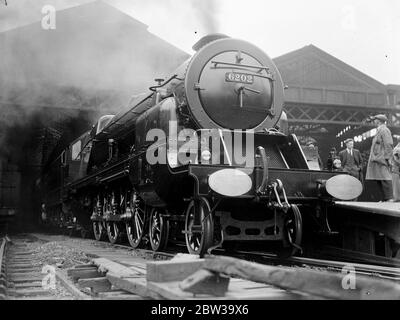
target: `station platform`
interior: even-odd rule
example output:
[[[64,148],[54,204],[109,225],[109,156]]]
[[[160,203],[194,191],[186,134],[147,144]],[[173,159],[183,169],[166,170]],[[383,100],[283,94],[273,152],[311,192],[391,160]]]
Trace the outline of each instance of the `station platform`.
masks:
[[[347,201],[335,201],[335,207],[340,208],[349,209],[360,212],[366,212],[375,214],[379,214],[387,216],[398,217],[400,218],[400,202],[369,202]]]

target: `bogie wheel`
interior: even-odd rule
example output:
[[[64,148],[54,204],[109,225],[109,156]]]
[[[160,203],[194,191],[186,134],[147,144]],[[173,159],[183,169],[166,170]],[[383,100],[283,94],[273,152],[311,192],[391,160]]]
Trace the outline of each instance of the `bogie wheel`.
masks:
[[[120,239],[121,234],[120,227],[117,222],[107,222],[106,225],[108,238],[110,243],[113,244],[118,243]]]
[[[121,232],[120,227],[118,222],[111,221],[107,221],[106,224],[106,230],[110,244],[114,244],[119,242],[121,236]],[[118,213],[118,210],[115,212],[114,208],[118,202],[116,196],[115,192],[111,192],[108,197],[106,197],[105,203],[105,207],[104,211],[106,215],[111,216],[112,216]]]
[[[103,223],[100,221],[93,221],[92,225],[93,227],[93,232],[94,236],[97,241],[100,241],[104,239],[104,233],[105,235]]]
[[[137,194],[133,193],[130,200],[129,208],[132,213],[133,217],[125,222],[126,232],[129,243],[133,248],[140,248],[143,244],[143,238],[145,234],[146,230],[147,217],[146,210],[146,205],[142,200],[137,197]]]
[[[153,208],[150,213],[149,226],[149,238],[151,246],[153,251],[159,251],[164,250],[166,246],[168,241],[169,231],[169,223],[168,219],[164,216],[165,210],[158,208]]]
[[[190,254],[194,254],[202,256],[213,245],[214,233],[214,222],[209,203],[204,197],[199,199],[193,200],[189,203],[186,213],[185,226],[185,235],[186,245],[188,250]],[[195,222],[195,213],[196,211],[199,215],[200,228],[194,228]]]
[[[287,258],[294,255],[300,251],[300,247],[302,239],[302,233],[303,225],[301,213],[297,205],[292,204],[285,217],[284,222],[284,230],[283,230],[286,241],[289,243],[289,247],[284,248],[278,255],[281,258]]]

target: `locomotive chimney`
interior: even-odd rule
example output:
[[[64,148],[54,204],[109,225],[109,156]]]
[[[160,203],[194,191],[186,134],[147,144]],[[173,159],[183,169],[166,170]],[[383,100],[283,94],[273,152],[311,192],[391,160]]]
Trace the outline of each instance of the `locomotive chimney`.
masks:
[[[200,50],[202,47],[211,42],[217,40],[225,38],[230,38],[230,37],[224,34],[220,33],[212,33],[214,34],[210,34],[203,37],[197,42],[193,45],[192,49],[196,51],[196,52]]]

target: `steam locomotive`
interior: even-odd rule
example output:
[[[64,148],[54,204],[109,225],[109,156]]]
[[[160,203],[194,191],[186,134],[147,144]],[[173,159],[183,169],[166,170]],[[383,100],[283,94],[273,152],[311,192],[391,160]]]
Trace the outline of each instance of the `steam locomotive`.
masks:
[[[164,249],[169,240],[185,242],[189,253],[201,255],[213,248],[239,242],[264,243],[267,249],[269,245],[286,257],[300,250],[307,220],[318,230],[329,229],[327,214],[333,199],[350,200],[360,195],[362,187],[358,180],[345,173],[315,170],[310,166],[295,135],[286,133],[281,129],[287,125],[283,111],[284,87],[280,74],[272,60],[261,50],[251,43],[214,33],[203,38],[192,48],[197,52],[179,67],[168,80],[159,79],[149,92],[133,97],[127,108],[116,115],[105,115],[88,131],[72,142],[59,156],[44,167],[41,183],[43,190],[43,207],[48,217],[56,223],[80,229],[84,235],[91,228],[97,241],[107,237],[112,244],[126,235],[131,246],[137,249],[147,241],[155,251]]]

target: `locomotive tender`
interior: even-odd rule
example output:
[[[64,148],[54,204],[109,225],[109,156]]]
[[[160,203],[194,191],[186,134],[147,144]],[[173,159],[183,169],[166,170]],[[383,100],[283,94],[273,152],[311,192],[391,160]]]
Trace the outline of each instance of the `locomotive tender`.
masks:
[[[155,251],[164,249],[169,239],[184,240],[190,253],[201,254],[217,246],[236,242],[255,241],[278,244],[279,254],[290,255],[300,250],[305,220],[316,221],[317,231],[329,230],[327,211],[333,199],[348,200],[356,198],[361,192],[361,182],[347,174],[311,169],[295,135],[281,132],[277,128],[285,125],[283,109],[284,99],[284,87],[280,74],[272,60],[261,50],[250,43],[215,33],[203,38],[192,48],[197,52],[166,80],[156,79],[158,84],[150,88],[150,92],[133,97],[126,110],[114,115],[102,116],[92,129],[73,141],[63,153],[44,168],[42,181],[44,202],[48,212],[56,221],[76,225],[83,231],[93,228],[95,238],[99,240],[106,236],[114,244],[125,233],[132,247],[137,248],[146,240]]]

